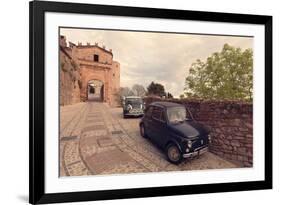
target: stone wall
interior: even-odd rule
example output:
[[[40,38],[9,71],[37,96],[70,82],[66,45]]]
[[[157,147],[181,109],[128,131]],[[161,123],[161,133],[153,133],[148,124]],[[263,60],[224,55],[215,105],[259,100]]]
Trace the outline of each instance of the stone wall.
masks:
[[[193,115],[194,119],[203,124],[208,126],[211,130],[212,140],[210,147],[210,151],[222,157],[233,161],[245,167],[253,167],[253,122],[252,118],[253,114],[253,108],[251,103],[242,102],[234,101],[210,101],[194,100],[182,99],[180,100],[172,99],[168,101],[175,102],[186,105],[189,109]],[[154,101],[158,101],[163,99],[150,98],[146,98],[145,101],[148,104]]]
[[[120,63],[116,61],[113,61],[112,69],[110,70],[109,75],[113,76],[111,78],[112,85],[111,88],[111,94],[112,92],[111,99],[112,97],[111,101],[112,103],[110,104],[114,107],[116,107],[120,106],[120,98],[119,94],[120,86]]]
[[[76,103],[80,102],[80,84],[82,83],[79,83],[80,79],[79,66],[64,49],[61,46],[60,51],[60,82],[60,105],[67,105]]]
[[[109,64],[111,65],[113,60],[113,56],[112,53],[106,50],[96,46],[92,45],[87,46],[87,45],[81,45],[76,47],[77,53],[76,55],[78,59],[92,61],[94,60],[94,54],[98,55],[98,62],[104,64]]]

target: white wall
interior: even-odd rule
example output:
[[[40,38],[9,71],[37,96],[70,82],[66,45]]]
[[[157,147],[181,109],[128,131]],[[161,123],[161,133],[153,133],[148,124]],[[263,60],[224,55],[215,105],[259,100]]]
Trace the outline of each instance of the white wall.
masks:
[[[0,86],[1,90],[0,121],[0,134],[1,138],[0,151],[0,204],[26,204],[28,197],[28,55],[28,1],[24,0],[13,1],[1,1],[1,25],[0,40],[1,46],[0,53],[1,59],[0,63],[1,75]],[[132,6],[153,7],[209,11],[260,14],[273,15],[274,19],[274,37],[273,42],[274,46],[274,106],[274,126],[274,190],[211,194],[170,197],[120,200],[111,201],[95,202],[95,204],[113,204],[120,205],[156,203],[159,204],[214,204],[218,205],[223,204],[251,204],[270,203],[277,204],[281,198],[279,193],[280,189],[280,153],[280,130],[278,130],[280,110],[281,99],[280,90],[278,94],[278,87],[280,87],[281,67],[280,63],[281,47],[280,39],[281,33],[281,16],[280,7],[277,0],[258,1],[234,0],[230,1],[222,0],[198,0],[194,1],[174,0],[151,1],[145,0],[81,0],[81,2]],[[94,204],[93,202],[79,203],[80,204]],[[79,0],[71,0],[74,2],[79,2]],[[16,91],[14,94],[10,91]]]

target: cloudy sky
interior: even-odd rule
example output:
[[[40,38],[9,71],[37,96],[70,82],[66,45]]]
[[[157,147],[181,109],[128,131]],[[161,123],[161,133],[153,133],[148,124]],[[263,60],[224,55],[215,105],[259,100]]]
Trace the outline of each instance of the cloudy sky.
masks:
[[[117,31],[82,29],[69,29],[63,28],[60,32],[61,35],[65,35],[67,40],[77,44],[81,42],[85,45],[88,41],[93,45],[96,41],[100,46],[105,45],[107,49],[113,49],[113,59],[121,63],[120,70],[121,68],[120,82],[122,87],[130,87],[134,84],[141,84],[146,88],[152,81],[163,84],[166,91],[177,97],[183,93],[185,78],[188,74],[188,70],[192,63],[199,59],[204,60],[214,52],[220,51],[225,43],[244,49],[253,47],[253,38],[247,37],[213,36],[209,35],[179,34],[143,32]]]

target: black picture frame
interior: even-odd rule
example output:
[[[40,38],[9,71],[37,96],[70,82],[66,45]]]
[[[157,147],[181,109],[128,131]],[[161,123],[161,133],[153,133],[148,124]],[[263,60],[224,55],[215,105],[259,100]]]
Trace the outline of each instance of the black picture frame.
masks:
[[[30,93],[30,100],[29,115],[30,129],[29,127],[30,137],[29,150],[30,154],[29,175],[29,202],[35,204],[82,201],[131,198],[191,194],[223,192],[251,190],[272,189],[272,16],[238,14],[207,12],[178,10],[147,8],[85,4],[54,2],[32,1],[29,6],[30,18],[30,29],[29,33],[30,51],[30,69],[29,73],[30,81],[29,89]],[[45,157],[44,135],[45,131],[45,90],[44,69],[45,55],[44,51],[45,15],[46,12],[55,12],[119,16],[142,17],[170,19],[195,20],[213,22],[242,23],[249,24],[257,24],[265,26],[265,107],[265,164],[265,180],[261,181],[254,181],[230,183],[206,184],[175,186],[147,188],[123,189],[117,190],[95,191],[76,192],[66,193],[45,193],[45,167],[44,163]]]

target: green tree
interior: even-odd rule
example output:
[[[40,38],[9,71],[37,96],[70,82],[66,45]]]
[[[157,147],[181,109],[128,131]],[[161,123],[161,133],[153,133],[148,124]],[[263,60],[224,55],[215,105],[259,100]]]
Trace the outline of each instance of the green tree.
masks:
[[[156,95],[162,97],[166,95],[165,90],[163,85],[158,83],[154,83],[153,80],[150,85],[147,87],[147,91],[148,95]]]
[[[182,93],[179,97],[180,99],[184,99],[185,97],[184,93],[183,95]]]
[[[173,95],[171,93],[167,92],[166,97],[169,98],[173,98]]]
[[[214,99],[230,99],[232,100],[237,99],[248,100],[252,100],[253,82],[253,53],[252,49],[247,49],[243,51],[239,48],[233,47],[225,43],[221,52],[214,53],[204,62],[198,59],[195,63],[192,64],[189,70],[189,74],[185,81],[185,95],[191,97]]]

